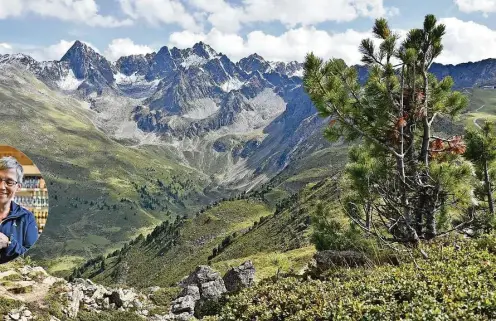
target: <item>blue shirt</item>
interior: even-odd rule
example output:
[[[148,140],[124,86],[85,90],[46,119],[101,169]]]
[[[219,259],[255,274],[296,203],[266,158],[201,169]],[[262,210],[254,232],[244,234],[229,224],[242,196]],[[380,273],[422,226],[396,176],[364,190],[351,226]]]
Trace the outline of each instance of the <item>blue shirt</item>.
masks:
[[[11,201],[11,208],[9,214],[4,220],[0,222],[0,232],[6,235],[10,240],[11,244],[6,248],[0,249],[0,264],[8,262],[25,253],[38,239],[38,229],[34,215],[26,209],[20,206],[13,201]]]

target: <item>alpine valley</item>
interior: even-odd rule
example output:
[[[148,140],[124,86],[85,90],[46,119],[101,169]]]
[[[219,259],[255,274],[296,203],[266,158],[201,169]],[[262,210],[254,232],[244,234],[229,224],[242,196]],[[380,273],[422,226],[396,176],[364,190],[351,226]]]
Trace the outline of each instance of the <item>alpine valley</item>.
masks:
[[[347,160],[347,147],[341,142],[331,144],[321,135],[329,120],[319,116],[302,86],[303,67],[300,62],[269,62],[255,53],[236,62],[201,41],[188,49],[162,47],[157,53],[122,57],[112,63],[84,43],[77,41],[59,61],[39,62],[24,54],[0,55],[0,114],[5,125],[0,128],[2,143],[14,146],[24,152],[37,164],[48,183],[50,203],[48,224],[41,238],[29,253],[33,259],[54,274],[67,277],[79,265],[78,273],[106,284],[123,283],[139,287],[153,285],[168,286],[174,284],[198,265],[210,262],[220,270],[249,259],[260,265],[259,275],[272,276],[280,269],[303,268],[315,251],[309,240],[310,227],[309,218],[323,199],[329,209],[339,206],[335,179]],[[453,65],[432,64],[431,70],[437,77],[452,76],[456,87],[471,96],[471,103],[460,122],[475,123],[482,117],[494,118],[496,114],[490,103],[496,101],[496,59]],[[360,81],[367,80],[367,68],[356,65]]]

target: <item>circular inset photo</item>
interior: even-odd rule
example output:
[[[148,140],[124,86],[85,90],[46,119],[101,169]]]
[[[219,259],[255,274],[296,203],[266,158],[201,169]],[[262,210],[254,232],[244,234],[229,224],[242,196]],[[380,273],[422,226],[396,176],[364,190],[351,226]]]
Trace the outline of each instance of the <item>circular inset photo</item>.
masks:
[[[38,168],[24,153],[13,147],[5,145],[0,145],[0,264],[9,262],[16,258],[25,254],[38,239],[46,223],[48,215],[48,191],[44,180]]]

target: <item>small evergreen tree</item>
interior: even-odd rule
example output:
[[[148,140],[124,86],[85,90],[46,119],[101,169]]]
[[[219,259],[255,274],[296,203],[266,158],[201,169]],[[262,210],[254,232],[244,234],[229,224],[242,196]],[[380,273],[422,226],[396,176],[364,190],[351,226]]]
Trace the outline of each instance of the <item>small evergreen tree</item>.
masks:
[[[460,137],[438,137],[434,135],[433,125],[438,117],[456,117],[467,104],[468,99],[459,92],[452,91],[453,81],[449,76],[439,81],[428,71],[434,60],[442,51],[442,38],[445,33],[445,26],[438,23],[433,15],[426,15],[422,29],[411,29],[405,40],[400,44],[398,35],[393,33],[385,19],[377,19],[372,31],[379,43],[377,47],[372,39],[364,39],[361,43],[359,50],[363,55],[362,61],[368,66],[369,78],[363,87],[359,82],[357,68],[347,66],[342,59],[332,59],[326,62],[311,53],[307,55],[304,67],[304,87],[322,117],[332,116],[324,135],[331,141],[343,137],[348,141],[360,141],[361,145],[352,148],[350,152],[350,162],[346,168],[345,183],[348,187],[343,204],[348,215],[356,224],[383,239],[416,245],[421,239],[431,239],[441,232],[437,223],[440,215],[451,211],[458,214],[470,201],[471,164],[462,158],[465,147]]]
[[[486,121],[483,126],[477,129],[468,129],[465,138],[467,142],[467,149],[464,155],[468,159],[473,162],[476,168],[476,174],[479,180],[484,182],[483,193],[486,203],[487,201],[489,213],[494,217],[494,201],[493,194],[494,190],[492,182],[494,179],[494,173],[490,170],[496,159],[496,138],[494,124],[493,122]]]

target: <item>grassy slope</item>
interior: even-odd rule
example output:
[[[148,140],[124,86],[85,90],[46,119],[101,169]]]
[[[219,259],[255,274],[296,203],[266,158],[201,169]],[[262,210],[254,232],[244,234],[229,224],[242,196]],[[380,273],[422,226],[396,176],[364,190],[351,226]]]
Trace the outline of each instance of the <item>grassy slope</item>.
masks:
[[[123,255],[119,257],[112,257],[105,262],[108,268],[103,272],[97,275],[93,280],[104,283],[115,283],[124,277],[126,284],[141,287],[154,285],[169,286],[174,284],[198,265],[206,264],[213,247],[221,243],[224,238],[234,232],[239,232],[251,225],[261,217],[270,215],[270,210],[262,201],[246,200],[225,201],[194,218],[186,219],[179,229],[179,236],[175,241],[171,241],[167,234],[172,234],[170,230],[156,236],[153,242],[142,241],[130,246],[129,250]],[[100,266],[100,262],[85,272],[84,276],[91,276]],[[126,272],[121,273],[122,267],[127,265],[130,269]]]
[[[220,271],[225,272],[231,266],[236,266],[247,260],[252,260],[257,270],[257,280],[275,275],[278,272],[300,272],[309,263],[316,249],[310,241],[311,228],[310,224],[312,216],[320,202],[326,200],[326,210],[330,210],[337,206],[335,200],[337,193],[337,183],[335,179],[329,178],[317,183],[310,183],[298,193],[284,202],[284,209],[272,215],[246,233],[235,239],[223,252],[212,259],[212,265]]]
[[[317,204],[323,199],[332,200],[336,193],[336,180],[326,179],[317,184],[312,183],[297,194],[283,202],[283,209],[275,213],[268,204],[260,199],[260,194],[254,193],[246,199],[224,201],[191,219],[187,219],[177,230],[168,229],[154,235],[152,243],[143,238],[132,243],[123,254],[109,257],[105,261],[105,271],[100,270],[101,262],[97,261],[84,270],[83,277],[92,277],[94,281],[107,284],[124,283],[131,286],[144,287],[155,285],[164,286],[172,286],[182,278],[190,273],[197,265],[210,264],[223,274],[231,266],[236,266],[247,260],[252,260],[257,267],[257,280],[274,275],[279,270],[284,272],[301,270],[308,263],[315,252],[315,247],[309,242],[310,224],[310,216],[316,209]],[[209,260],[214,248],[218,247],[228,235],[232,237],[232,241],[216,256]],[[336,205],[330,201],[327,205],[330,209]],[[178,238],[173,237],[177,232]]]
[[[90,111],[76,101],[65,96],[55,93],[31,76],[3,66],[0,84],[0,113],[3,123],[0,129],[2,143],[14,146],[24,152],[37,164],[48,183],[49,195],[51,203],[48,222],[41,239],[29,253],[37,259],[58,259],[53,264],[53,271],[63,271],[82,258],[88,258],[105,251],[121,247],[123,243],[138,233],[146,231],[167,217],[166,211],[184,212],[185,205],[180,202],[198,196],[206,182],[198,172],[169,162],[159,150],[144,150],[125,147],[111,140],[93,126],[90,120]],[[145,206],[140,200],[140,194],[133,183],[142,186],[146,185],[149,193],[143,200],[155,198],[161,205],[154,210]],[[170,190],[161,191],[156,179],[162,180]],[[121,198],[127,198],[132,202],[120,202]]]
[[[347,147],[341,143],[331,147],[294,155],[293,161],[279,174],[266,184],[250,194],[250,199],[259,201],[227,201],[186,222],[181,228],[181,237],[177,245],[171,246],[172,242],[163,232],[155,237],[157,244],[151,245],[144,241],[131,245],[124,258],[119,263],[117,256],[105,260],[106,270],[99,274],[100,262],[96,262],[84,272],[84,277],[93,277],[95,281],[109,284],[122,281],[122,270],[128,270],[124,279],[127,284],[137,286],[159,285],[168,286],[179,280],[200,264],[206,264],[214,248],[221,244],[224,238],[237,231],[237,238],[220,254],[211,260],[211,264],[221,272],[227,271],[228,267],[249,259],[254,261],[258,270],[257,277],[262,278],[274,274],[279,268],[286,272],[290,269],[298,270],[304,267],[315,251],[308,239],[309,217],[320,200],[333,198],[334,182],[328,181],[313,188],[314,184],[338,173],[347,161]],[[286,209],[272,216],[279,202],[286,202]],[[248,231],[261,216],[269,216],[267,220]],[[288,199],[299,192],[298,206],[293,206],[294,200]],[[211,222],[205,223],[210,216]]]
[[[496,120],[496,90],[486,89],[473,89],[466,92],[470,99],[470,103],[467,112],[463,116],[463,123],[470,127],[474,126],[474,120],[481,124],[483,119]]]

